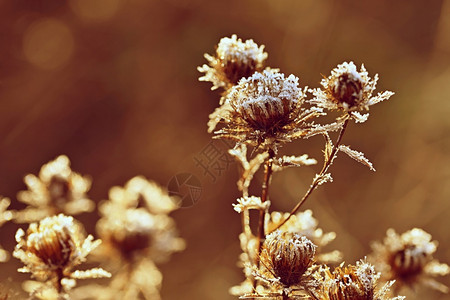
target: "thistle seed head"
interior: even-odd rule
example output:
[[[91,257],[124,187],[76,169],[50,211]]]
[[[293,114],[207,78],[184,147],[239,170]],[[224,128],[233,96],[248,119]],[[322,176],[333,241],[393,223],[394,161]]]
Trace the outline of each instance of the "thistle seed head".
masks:
[[[436,281],[433,277],[446,275],[450,273],[450,267],[444,263],[440,263],[433,257],[438,245],[437,241],[432,241],[431,235],[419,228],[415,228],[400,235],[396,233],[393,229],[389,229],[383,243],[379,242],[373,243],[372,247],[374,251],[371,258],[382,273],[386,280],[396,280],[399,285],[413,286],[423,284],[442,292],[448,292],[448,288],[444,285]]]
[[[234,34],[231,38],[226,37],[221,39],[217,47],[215,56],[211,56],[205,53],[205,58],[209,61],[209,66],[205,64],[197,70],[206,74],[198,79],[201,81],[209,81],[213,83],[212,90],[221,87],[226,90],[238,83],[240,79],[249,77],[256,72],[263,70],[265,61],[268,55],[264,50],[264,46],[259,46],[251,40],[247,40],[244,42]]]
[[[298,86],[298,78],[292,75],[286,78],[283,73],[276,73],[269,71],[264,71],[261,73],[255,73],[252,77],[242,80],[236,87],[232,89],[228,98],[236,112],[252,129],[274,134],[292,121],[294,112],[297,105],[301,102],[302,92]]]
[[[283,232],[278,230],[268,235],[263,245],[263,249],[261,255],[261,260],[271,274],[278,278],[281,284],[286,287],[289,287],[301,284],[303,280],[303,276],[310,266],[313,265],[316,246],[309,240],[305,237],[295,233]]]

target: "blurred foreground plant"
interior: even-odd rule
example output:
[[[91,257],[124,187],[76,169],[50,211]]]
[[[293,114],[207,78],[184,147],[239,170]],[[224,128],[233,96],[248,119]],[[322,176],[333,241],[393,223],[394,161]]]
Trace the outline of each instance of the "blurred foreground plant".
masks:
[[[41,286],[30,291],[30,295],[35,298],[48,299],[47,293],[55,295],[55,299],[68,299],[67,292],[76,285],[75,279],[110,277],[111,274],[100,268],[91,269],[85,271],[73,270],[73,268],[86,261],[86,256],[102,242],[100,240],[96,240],[90,235],[85,237],[81,224],[75,221],[72,217],[59,214],[58,216],[48,217],[42,220],[38,223],[32,223],[25,233],[22,229],[17,230],[16,237],[17,245],[14,251],[13,255],[26,265],[19,270],[19,272],[29,273],[39,281],[44,283]]]
[[[86,235],[82,224],[69,215],[92,211],[95,203],[87,197],[86,193],[90,188],[91,180],[70,170],[70,161],[66,156],[61,155],[41,168],[39,176],[28,175],[24,178],[29,190],[18,193],[18,200],[29,205],[25,209],[17,211],[7,210],[11,200],[0,197],[0,225],[7,221],[13,220],[19,223],[32,222],[26,230],[18,229],[16,235],[16,245],[13,255],[25,265],[18,272],[29,273],[36,281],[27,281],[23,283],[24,290],[28,292],[31,299],[59,300],[64,299],[106,299],[111,300],[160,299],[160,289],[163,276],[155,264],[167,261],[172,253],[183,250],[185,246],[184,240],[178,237],[175,222],[168,214],[179,207],[175,204],[179,201],[171,197],[159,185],[140,176],[134,177],[123,187],[112,187],[109,194],[110,199],[101,203],[99,209],[101,218],[97,221],[97,232],[100,238],[95,241],[92,235]],[[79,265],[86,262],[88,256],[104,264],[110,273],[101,268],[94,268],[87,270],[75,270]],[[91,283],[75,288],[77,279],[103,278],[112,277],[108,285],[104,279],[101,285]],[[0,248],[0,262],[6,260],[10,253]]]

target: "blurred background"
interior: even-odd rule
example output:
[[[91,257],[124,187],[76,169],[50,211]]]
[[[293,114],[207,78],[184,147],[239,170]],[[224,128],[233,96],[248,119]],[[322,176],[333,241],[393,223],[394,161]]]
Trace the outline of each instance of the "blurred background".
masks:
[[[371,107],[369,120],[363,124],[351,124],[343,143],[364,152],[378,170],[374,173],[342,154],[333,166],[334,182],[323,186],[313,194],[304,207],[312,209],[324,231],[335,231],[338,237],[328,248],[344,251],[346,263],[352,263],[370,253],[370,241],[382,239],[390,226],[401,233],[414,227],[421,227],[441,243],[435,257],[450,264],[450,154],[450,1],[397,1],[231,0],[225,1],[189,0],[0,0],[0,194],[12,198],[12,208],[23,208],[16,200],[17,192],[24,189],[23,176],[29,173],[37,174],[41,166],[62,153],[71,159],[72,169],[93,179],[89,197],[97,202],[107,198],[109,187],[123,184],[134,175],[143,175],[165,186],[177,173],[190,173],[197,177],[202,187],[202,193],[196,204],[173,212],[181,235],[187,241],[187,250],[174,255],[170,262],[160,266],[163,276],[162,299],[233,299],[227,289],[243,280],[242,272],[236,265],[239,253],[240,218],[231,205],[239,195],[235,185],[238,175],[235,164],[231,164],[213,179],[195,161],[210,142],[212,136],[205,131],[208,116],[218,104],[219,92],[211,92],[209,83],[199,82],[196,67],[205,63],[204,52],[212,54],[220,38],[234,35],[266,46],[268,65],[299,77],[301,86],[317,87],[322,77],[341,62],[352,60],[358,65],[364,63],[370,74],[380,73],[378,91],[391,90],[397,94],[388,101]],[[289,211],[305,192],[319,166],[300,169],[291,169],[274,175],[270,192],[273,210]],[[307,154],[320,160],[323,141],[318,137],[305,141],[298,141],[283,148],[282,154]],[[0,266],[0,282],[10,281],[14,288],[19,289],[18,283],[29,276],[14,272],[21,264],[13,258]],[[9,251],[14,248],[14,234],[19,225],[7,224],[0,228],[0,244]],[[97,213],[77,216],[94,235]],[[450,299],[448,295],[427,291],[419,299]],[[258,174],[253,191],[259,195]],[[438,279],[449,286],[449,277]]]

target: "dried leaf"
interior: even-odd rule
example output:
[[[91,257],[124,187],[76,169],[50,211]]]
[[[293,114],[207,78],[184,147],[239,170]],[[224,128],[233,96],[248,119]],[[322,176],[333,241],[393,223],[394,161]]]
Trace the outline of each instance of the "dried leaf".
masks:
[[[249,209],[264,210],[268,210],[270,206],[270,201],[268,201],[262,202],[260,197],[252,196],[248,197],[244,197],[237,199],[238,204],[233,204],[233,209],[239,213],[241,213]]]
[[[364,155],[364,153],[350,149],[348,146],[344,145],[340,145],[338,150],[343,152],[353,159],[370,168],[370,170],[375,171],[375,169],[372,164]]]
[[[324,136],[324,137],[326,141],[325,147],[324,151],[325,161],[328,161],[330,159],[333,148],[333,143],[331,139],[328,134],[329,133],[325,133]]]
[[[314,182],[317,182],[317,185],[321,185],[328,182],[332,182],[333,180],[331,173],[327,173],[320,175],[321,174],[316,174],[315,179],[314,177]]]
[[[304,154],[300,156],[282,156],[281,158],[275,159],[273,161],[273,165],[272,167],[274,172],[283,170],[285,168],[290,167],[294,167],[307,166],[317,164],[317,160],[313,159],[314,158],[309,158],[307,154]]]

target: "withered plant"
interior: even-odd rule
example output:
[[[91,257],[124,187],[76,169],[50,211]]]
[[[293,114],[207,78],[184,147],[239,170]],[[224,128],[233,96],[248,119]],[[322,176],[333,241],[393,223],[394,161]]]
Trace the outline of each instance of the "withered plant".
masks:
[[[178,208],[178,199],[174,199],[156,183],[139,176],[133,178],[123,187],[111,187],[108,200],[99,205],[100,218],[97,223],[97,232],[100,238],[95,240],[93,236],[86,234],[82,224],[70,215],[93,211],[95,204],[86,194],[91,184],[90,178],[71,171],[69,157],[62,155],[43,166],[38,176],[29,174],[24,177],[28,190],[18,193],[18,200],[28,205],[25,209],[13,211],[7,210],[11,201],[7,198],[0,198],[0,225],[13,219],[16,223],[30,223],[27,229],[18,229],[16,235],[16,246],[13,255],[25,265],[17,271],[30,274],[34,280],[26,281],[22,284],[25,291],[29,293],[30,299],[55,300],[80,299],[104,299],[113,300],[160,299],[160,289],[163,276],[155,264],[167,261],[173,252],[184,250],[185,242],[178,235],[175,222],[168,214]],[[79,265],[88,262],[88,256],[105,265],[105,269],[99,267],[86,270],[78,270]],[[77,287],[77,279],[111,278],[110,282],[104,280],[102,285],[91,283]],[[10,257],[8,252],[0,248],[0,263]],[[4,299],[11,295],[6,292]]]
[[[208,131],[214,134],[213,138],[229,139],[236,144],[229,152],[237,161],[241,172],[237,186],[242,195],[233,206],[242,217],[242,232],[239,236],[242,252],[239,261],[246,278],[241,284],[230,289],[231,293],[243,299],[278,299],[369,300],[402,299],[402,296],[393,296],[390,288],[395,280],[406,281],[409,285],[427,280],[428,284],[443,292],[447,289],[428,278],[433,275],[445,275],[449,273],[448,266],[430,259],[436,245],[422,235],[422,240],[397,237],[392,237],[383,244],[375,244],[375,258],[384,258],[385,267],[374,266],[363,260],[347,267],[340,266],[332,271],[326,263],[342,261],[342,253],[338,251],[326,252],[322,248],[335,238],[334,232],[323,233],[310,210],[299,212],[301,207],[319,186],[332,181],[330,169],[339,153],[343,153],[374,171],[372,163],[360,152],[352,149],[343,143],[344,134],[351,125],[366,122],[370,106],[389,99],[394,93],[389,91],[375,93],[378,75],[371,77],[363,65],[359,68],[352,62],[341,63],[322,79],[320,88],[311,89],[299,86],[299,78],[292,74],[287,76],[276,69],[265,66],[266,52],[252,40],[243,41],[235,35],[230,38],[222,38],[217,46],[215,55],[204,54],[209,64],[197,69],[204,74],[199,81],[209,81],[213,84],[212,89],[222,89],[219,107],[209,116]],[[319,135],[324,138],[324,156],[321,169],[313,178],[309,187],[289,212],[270,212],[270,187],[272,175],[286,168],[315,165],[318,161],[305,154],[288,156],[279,154],[279,149],[284,144],[299,139],[306,139]],[[248,190],[261,166],[264,170],[260,195],[251,195]],[[259,211],[257,230],[251,231],[250,209]],[[324,121],[327,114],[332,114],[332,121]],[[382,286],[376,285],[379,280]]]

